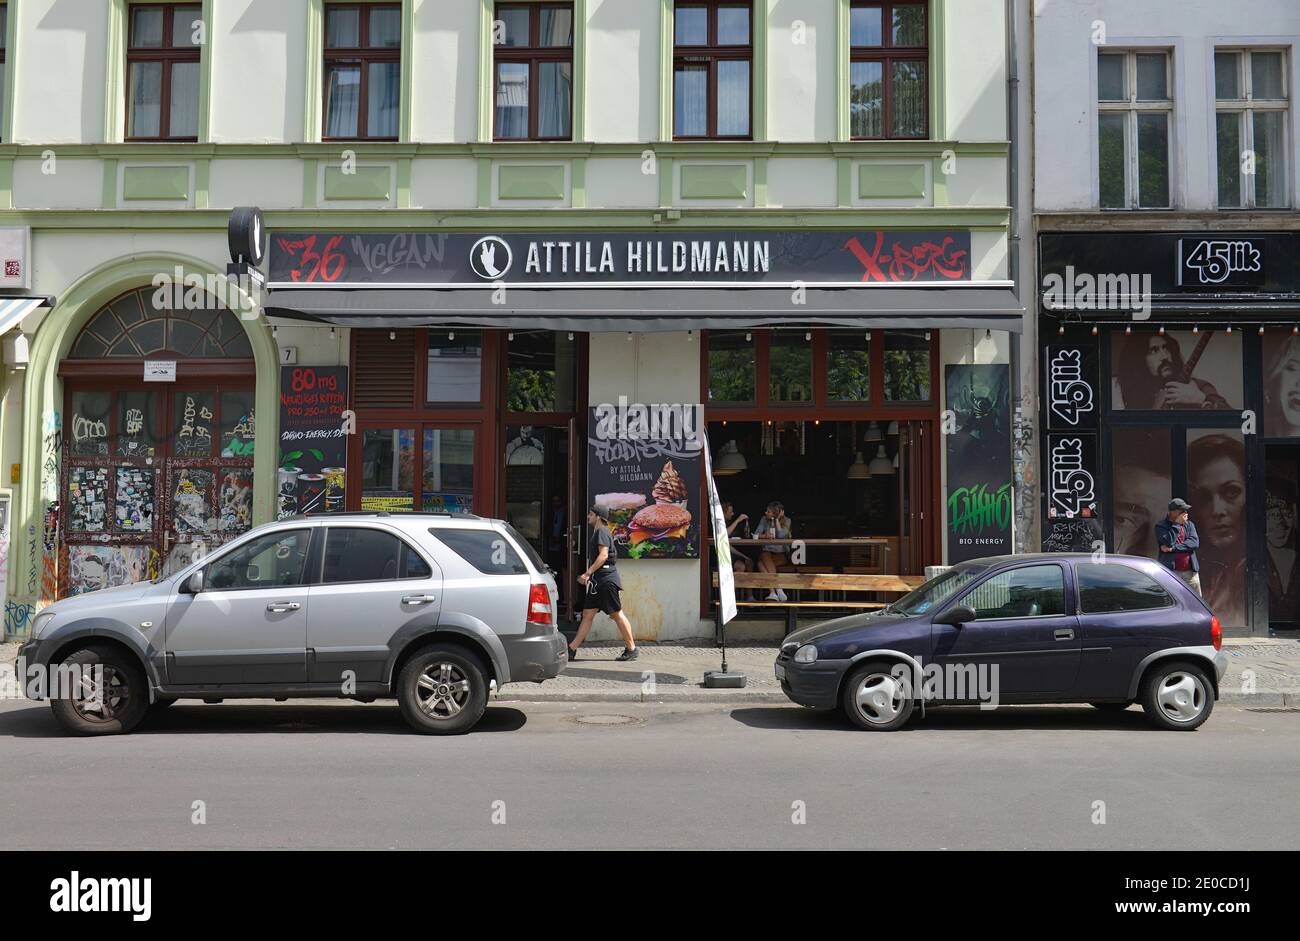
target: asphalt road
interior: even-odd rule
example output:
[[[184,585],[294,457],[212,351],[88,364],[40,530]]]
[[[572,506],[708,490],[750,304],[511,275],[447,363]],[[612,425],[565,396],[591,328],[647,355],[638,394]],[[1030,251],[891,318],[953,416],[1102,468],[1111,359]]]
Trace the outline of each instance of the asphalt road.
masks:
[[[472,734],[449,739],[410,734],[389,704],[178,704],[129,736],[82,740],[62,735],[45,706],[21,700],[0,702],[0,845],[10,849],[419,848],[889,848],[1294,849],[1300,829],[1300,712],[1224,706],[1195,734],[1149,729],[1138,709],[1107,717],[1088,707],[1010,707],[991,713],[970,709],[936,710],[897,734],[858,732],[838,717],[793,707],[587,703],[494,703]],[[206,823],[192,822],[200,800]]]

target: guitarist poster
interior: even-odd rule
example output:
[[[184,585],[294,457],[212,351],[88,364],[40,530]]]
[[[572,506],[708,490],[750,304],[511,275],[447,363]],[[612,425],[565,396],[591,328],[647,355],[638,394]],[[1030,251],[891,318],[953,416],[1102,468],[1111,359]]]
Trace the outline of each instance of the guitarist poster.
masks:
[[[1194,333],[1190,330],[1169,330],[1162,334],[1149,328],[1127,335],[1117,331],[1112,336],[1112,408],[1135,410],[1240,410],[1243,406],[1242,344],[1240,331],[1227,333],[1222,329],[1206,329]]]

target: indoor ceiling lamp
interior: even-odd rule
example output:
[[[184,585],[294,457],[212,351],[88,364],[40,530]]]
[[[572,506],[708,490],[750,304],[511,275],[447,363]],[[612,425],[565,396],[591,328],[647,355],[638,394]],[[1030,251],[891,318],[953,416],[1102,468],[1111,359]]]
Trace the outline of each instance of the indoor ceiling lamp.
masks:
[[[864,442],[869,443],[877,443],[882,441],[883,439],[878,423],[872,420],[864,437]]]
[[[719,453],[719,457],[714,466],[714,476],[725,476],[737,474],[747,470],[747,462],[734,440],[725,443]]]
[[[868,479],[871,475],[871,471],[869,466],[864,460],[863,454],[860,450],[856,455],[854,463],[848,469],[847,478],[851,480],[856,479]]]
[[[894,465],[886,453],[883,443],[878,449],[877,454],[870,463],[869,468],[871,475],[892,475],[894,472]]]
[[[895,419],[887,426],[886,433],[889,436],[899,436],[899,427],[898,423]]]

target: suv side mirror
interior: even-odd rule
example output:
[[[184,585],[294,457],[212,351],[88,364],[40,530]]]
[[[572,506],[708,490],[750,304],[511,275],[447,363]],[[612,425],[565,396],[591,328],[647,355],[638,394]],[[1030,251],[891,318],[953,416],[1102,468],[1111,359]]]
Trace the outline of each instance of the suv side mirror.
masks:
[[[976,612],[967,604],[958,604],[933,619],[934,623],[950,625],[959,627],[966,623],[977,620]]]
[[[201,568],[190,575],[184,586],[184,592],[190,594],[196,594],[201,593],[204,589],[204,571]]]

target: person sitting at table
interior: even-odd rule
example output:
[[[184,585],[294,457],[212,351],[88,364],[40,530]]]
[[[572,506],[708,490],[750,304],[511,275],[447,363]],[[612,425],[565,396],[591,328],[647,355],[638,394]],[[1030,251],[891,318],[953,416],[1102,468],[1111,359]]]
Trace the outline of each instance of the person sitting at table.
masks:
[[[764,516],[754,531],[754,538],[768,537],[785,540],[791,538],[791,520],[785,514],[783,504],[778,501],[771,501],[767,506]],[[776,574],[778,564],[784,563],[789,546],[779,543],[762,544],[757,565],[758,571],[769,574]],[[788,599],[783,589],[777,588],[768,593],[766,600],[786,602]]]
[[[729,500],[722,504],[724,520],[727,524],[727,531],[728,537],[735,537],[738,526],[742,523],[747,523],[748,519],[747,514],[736,514],[734,506]],[[731,552],[733,572],[743,573],[753,570],[752,560],[733,546]],[[743,590],[737,593],[740,600],[748,600],[749,590]]]

